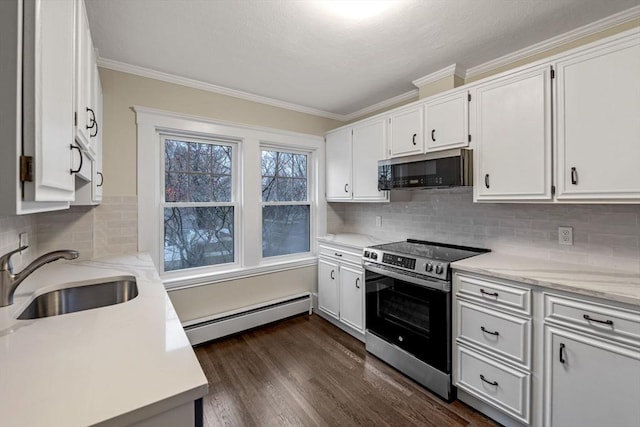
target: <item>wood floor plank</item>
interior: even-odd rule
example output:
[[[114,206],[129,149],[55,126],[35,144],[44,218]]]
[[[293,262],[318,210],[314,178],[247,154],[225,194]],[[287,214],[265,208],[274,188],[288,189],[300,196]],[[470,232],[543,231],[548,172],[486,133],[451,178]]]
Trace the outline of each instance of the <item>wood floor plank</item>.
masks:
[[[362,343],[316,315],[303,315],[224,339],[200,345],[194,350],[209,381],[209,393],[203,400],[205,426],[379,426],[490,427],[498,425],[460,402],[447,403],[373,356],[367,353]]]

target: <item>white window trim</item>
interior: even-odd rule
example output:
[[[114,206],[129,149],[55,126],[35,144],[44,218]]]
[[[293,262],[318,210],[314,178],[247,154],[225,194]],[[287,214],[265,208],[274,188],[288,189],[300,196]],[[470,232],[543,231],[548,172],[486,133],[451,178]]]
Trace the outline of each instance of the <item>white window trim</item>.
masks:
[[[240,124],[138,106],[134,106],[137,128],[138,251],[149,253],[157,268],[163,263],[163,244],[157,230],[163,230],[163,220],[159,215],[159,205],[164,192],[160,161],[163,149],[160,142],[160,134],[190,135],[196,137],[229,139],[238,141],[237,157],[238,197],[237,228],[234,233],[239,245],[237,249],[236,263],[214,271],[198,268],[161,275],[166,287],[173,288],[211,284],[233,279],[312,265],[316,263],[317,246],[316,237],[326,234],[326,206],[324,185],[325,155],[324,139],[320,136]],[[257,245],[245,240],[245,236],[261,236],[262,232],[261,202],[261,172],[260,163],[262,146],[293,150],[301,150],[310,154],[309,160],[313,162],[308,177],[313,183],[312,220],[310,241],[311,253],[262,258],[261,237]]]

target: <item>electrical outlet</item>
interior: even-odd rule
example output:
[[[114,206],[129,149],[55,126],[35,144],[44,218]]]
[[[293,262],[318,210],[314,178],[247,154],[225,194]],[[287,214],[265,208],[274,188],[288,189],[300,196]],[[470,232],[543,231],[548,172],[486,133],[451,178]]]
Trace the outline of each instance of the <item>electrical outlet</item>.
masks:
[[[562,245],[573,245],[573,228],[571,227],[561,226],[559,227],[558,228],[558,243]]]
[[[382,223],[382,218],[381,216],[377,216],[375,217],[376,223],[376,227],[381,227]]]
[[[19,247],[21,248],[25,246],[29,246],[29,236],[27,232],[21,232],[23,233],[19,233]],[[28,251],[28,248],[21,251],[20,250],[20,254],[22,254]]]

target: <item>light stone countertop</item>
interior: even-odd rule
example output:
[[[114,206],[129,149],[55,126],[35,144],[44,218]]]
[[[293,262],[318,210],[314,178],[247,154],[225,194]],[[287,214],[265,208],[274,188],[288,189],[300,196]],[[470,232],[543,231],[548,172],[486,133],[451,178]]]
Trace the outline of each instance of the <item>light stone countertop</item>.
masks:
[[[117,426],[130,424],[198,399],[207,393],[207,381],[149,255],[137,254],[115,258],[86,261],[56,261],[37,270],[18,287],[13,305],[0,309],[0,424],[4,426],[85,426],[103,423]],[[35,296],[76,283],[80,284],[89,280],[133,274],[136,278],[139,295],[130,301],[111,306],[34,320],[16,320],[18,316]]]
[[[352,233],[338,233],[336,234],[330,234],[317,238],[320,243],[338,244],[362,251],[363,248],[386,243],[390,241],[377,238],[369,235]]]
[[[481,274],[547,288],[554,289],[640,306],[640,274],[613,270],[605,270],[598,267],[555,262],[550,260],[527,258],[491,252],[452,263],[452,268],[459,271]]]

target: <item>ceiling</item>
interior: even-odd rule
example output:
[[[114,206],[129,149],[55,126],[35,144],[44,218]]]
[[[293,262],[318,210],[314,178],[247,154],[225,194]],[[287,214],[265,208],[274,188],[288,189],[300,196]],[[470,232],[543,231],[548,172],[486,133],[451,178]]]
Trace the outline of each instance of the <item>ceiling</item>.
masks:
[[[293,104],[342,117],[416,89],[410,82],[456,63],[465,70],[640,4],[640,0],[411,0],[361,1],[382,9],[379,14],[365,18],[346,17],[335,12],[331,7],[337,1],[327,0],[86,0],[92,34],[101,59],[120,62]]]

